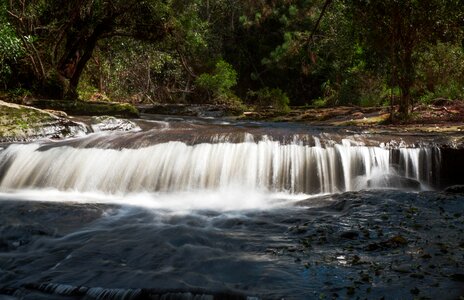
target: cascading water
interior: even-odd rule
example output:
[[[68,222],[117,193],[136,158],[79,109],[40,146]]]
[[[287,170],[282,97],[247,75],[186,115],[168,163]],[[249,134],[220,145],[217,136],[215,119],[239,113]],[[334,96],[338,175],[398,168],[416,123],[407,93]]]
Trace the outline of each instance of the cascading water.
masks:
[[[266,139],[256,142],[251,141],[236,143],[220,142],[189,145],[178,141],[157,144],[137,149],[122,149],[78,148],[68,146],[52,147],[42,149],[39,144],[11,145],[0,153],[0,191],[23,189],[54,188],[62,191],[99,192],[114,194],[122,194],[142,192],[167,192],[205,190],[217,190],[237,187],[250,190],[312,194],[330,193],[380,187],[390,187],[391,178],[404,176],[427,184],[432,182],[440,150],[433,148],[410,148],[392,149],[353,145],[347,139],[338,144],[322,146],[317,138],[313,146],[305,145],[297,140],[289,144]],[[396,187],[406,187],[398,183]]]
[[[449,159],[432,136],[379,135],[293,124],[222,124],[202,122],[139,120],[140,130],[128,132],[97,132],[81,138],[6,145],[0,152],[0,298],[6,294],[8,299],[74,299],[79,298],[104,299],[152,298],[157,299],[284,299],[318,298],[322,295],[350,296],[345,290],[356,282],[356,296],[363,298],[383,298],[387,292],[393,298],[408,298],[416,285],[433,298],[438,298],[459,286],[450,276],[462,273],[462,221],[462,197],[428,189],[440,186],[438,173],[447,174],[446,163]],[[408,273],[400,277],[394,266],[423,265],[424,259],[433,260],[434,269],[424,273],[424,285]],[[444,242],[455,254],[442,255]],[[441,282],[440,287],[430,288],[431,282]]]

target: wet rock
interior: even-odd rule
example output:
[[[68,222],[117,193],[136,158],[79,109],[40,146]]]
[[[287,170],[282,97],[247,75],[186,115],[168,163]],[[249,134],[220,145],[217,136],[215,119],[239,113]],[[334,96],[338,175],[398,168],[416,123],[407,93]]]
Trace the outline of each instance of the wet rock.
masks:
[[[354,231],[348,231],[341,233],[340,237],[343,238],[353,240],[357,238],[358,238],[359,234],[358,232]]]
[[[410,290],[411,294],[416,295],[418,295],[420,292],[420,290],[416,287]]]
[[[372,178],[367,181],[367,186],[370,188],[399,188],[416,190],[420,190],[421,186],[420,182],[414,179],[400,176],[391,174],[386,174]]]
[[[387,243],[393,244],[396,245],[406,245],[408,243],[407,240],[403,237],[399,235],[397,236],[395,236],[388,240]]]
[[[239,115],[243,112],[240,108],[223,105],[195,105],[173,104],[153,104],[155,105],[143,106],[139,106],[138,109],[143,113],[152,114],[169,115],[192,116],[200,117],[215,118],[233,115]]]
[[[356,290],[355,287],[351,286],[349,287],[347,287],[347,295],[354,295]]]
[[[0,142],[7,142],[30,141],[41,138],[61,138],[78,136],[85,134],[87,130],[85,125],[72,121],[67,118],[60,112],[53,112],[42,110],[36,108],[20,105],[0,101]]]
[[[54,234],[51,230],[47,228],[40,225],[8,225],[0,228],[0,250],[9,251],[20,247],[21,246],[28,244],[37,237],[44,236],[53,236]]]
[[[452,185],[454,186],[447,187],[444,191],[445,193],[456,194],[464,194],[464,185]]]
[[[407,264],[403,264],[392,268],[393,271],[400,273],[411,273],[411,270],[412,266]]]
[[[457,274],[452,274],[450,277],[451,279],[455,281],[464,282],[464,274],[460,273],[455,273]]]
[[[92,118],[92,129],[97,132],[102,131],[136,131],[141,130],[139,126],[133,122],[129,120],[125,119],[120,119],[110,116],[100,116]]]
[[[391,249],[399,248],[399,247],[407,245],[408,241],[403,237],[399,235],[391,238],[385,241],[380,242],[376,243],[372,243],[367,246],[366,249],[368,251],[384,250]]]

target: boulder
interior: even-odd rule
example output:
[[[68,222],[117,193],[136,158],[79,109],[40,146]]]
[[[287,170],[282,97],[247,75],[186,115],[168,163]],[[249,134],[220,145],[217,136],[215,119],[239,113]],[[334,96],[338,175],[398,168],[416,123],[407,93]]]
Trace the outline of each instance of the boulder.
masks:
[[[61,113],[55,113],[31,107],[0,101],[0,142],[13,142],[30,141],[42,138],[60,138],[80,136],[85,134],[87,130],[85,125],[70,120]]]
[[[93,117],[91,121],[92,122],[91,127],[95,132],[106,131],[137,131],[141,130],[139,126],[133,122],[129,120],[125,119],[120,119],[110,116],[99,116],[97,117]]]
[[[452,194],[464,194],[464,185],[452,185],[454,186],[450,186],[445,189],[444,192]]]
[[[392,174],[384,174],[367,180],[367,186],[370,188],[396,188],[416,190],[420,190],[421,186],[420,182],[414,179],[401,176]]]

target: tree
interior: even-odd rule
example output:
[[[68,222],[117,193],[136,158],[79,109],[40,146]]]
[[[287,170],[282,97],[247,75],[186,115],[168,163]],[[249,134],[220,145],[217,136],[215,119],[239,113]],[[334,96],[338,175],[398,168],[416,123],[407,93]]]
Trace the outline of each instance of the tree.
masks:
[[[6,10],[7,2],[3,0],[0,4],[0,82],[5,86],[10,79],[12,71],[12,65],[24,54],[24,50],[20,39],[15,33],[14,29],[8,21]]]
[[[155,42],[164,39],[173,29],[169,6],[162,1],[114,0],[71,0],[67,1],[51,0],[19,0],[10,2],[8,9],[9,18],[23,42],[24,47],[28,53],[27,57],[34,81],[31,85],[35,85],[42,94],[56,98],[64,97],[73,99],[77,97],[77,88],[84,68],[90,59],[97,44],[101,40],[116,36],[123,36]]]
[[[408,115],[412,103],[411,96],[411,89],[415,81],[415,67],[414,54],[428,43],[435,43],[439,40],[448,40],[455,39],[460,28],[459,22],[462,22],[462,0],[433,0],[429,1],[411,0],[388,0],[382,1],[354,0],[345,2],[351,9],[351,17],[354,22],[360,40],[370,57],[371,66],[390,74],[390,86],[399,86],[401,93],[398,111],[404,116]]]

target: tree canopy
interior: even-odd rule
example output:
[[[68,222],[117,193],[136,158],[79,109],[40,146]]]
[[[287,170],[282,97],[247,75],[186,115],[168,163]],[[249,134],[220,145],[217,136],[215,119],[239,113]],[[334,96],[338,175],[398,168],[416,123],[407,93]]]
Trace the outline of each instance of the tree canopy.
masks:
[[[26,90],[40,97],[70,99],[100,97],[132,102],[237,103],[279,105],[275,103],[324,106],[348,104],[365,106],[397,104],[401,113],[406,115],[417,101],[430,101],[437,97],[464,99],[464,67],[462,62],[464,50],[464,4],[462,0],[403,1],[395,0],[378,1],[358,0],[245,0],[73,0],[67,1],[47,0],[1,0],[0,25],[0,82],[5,90]],[[447,73],[437,69],[444,63],[453,67]]]

